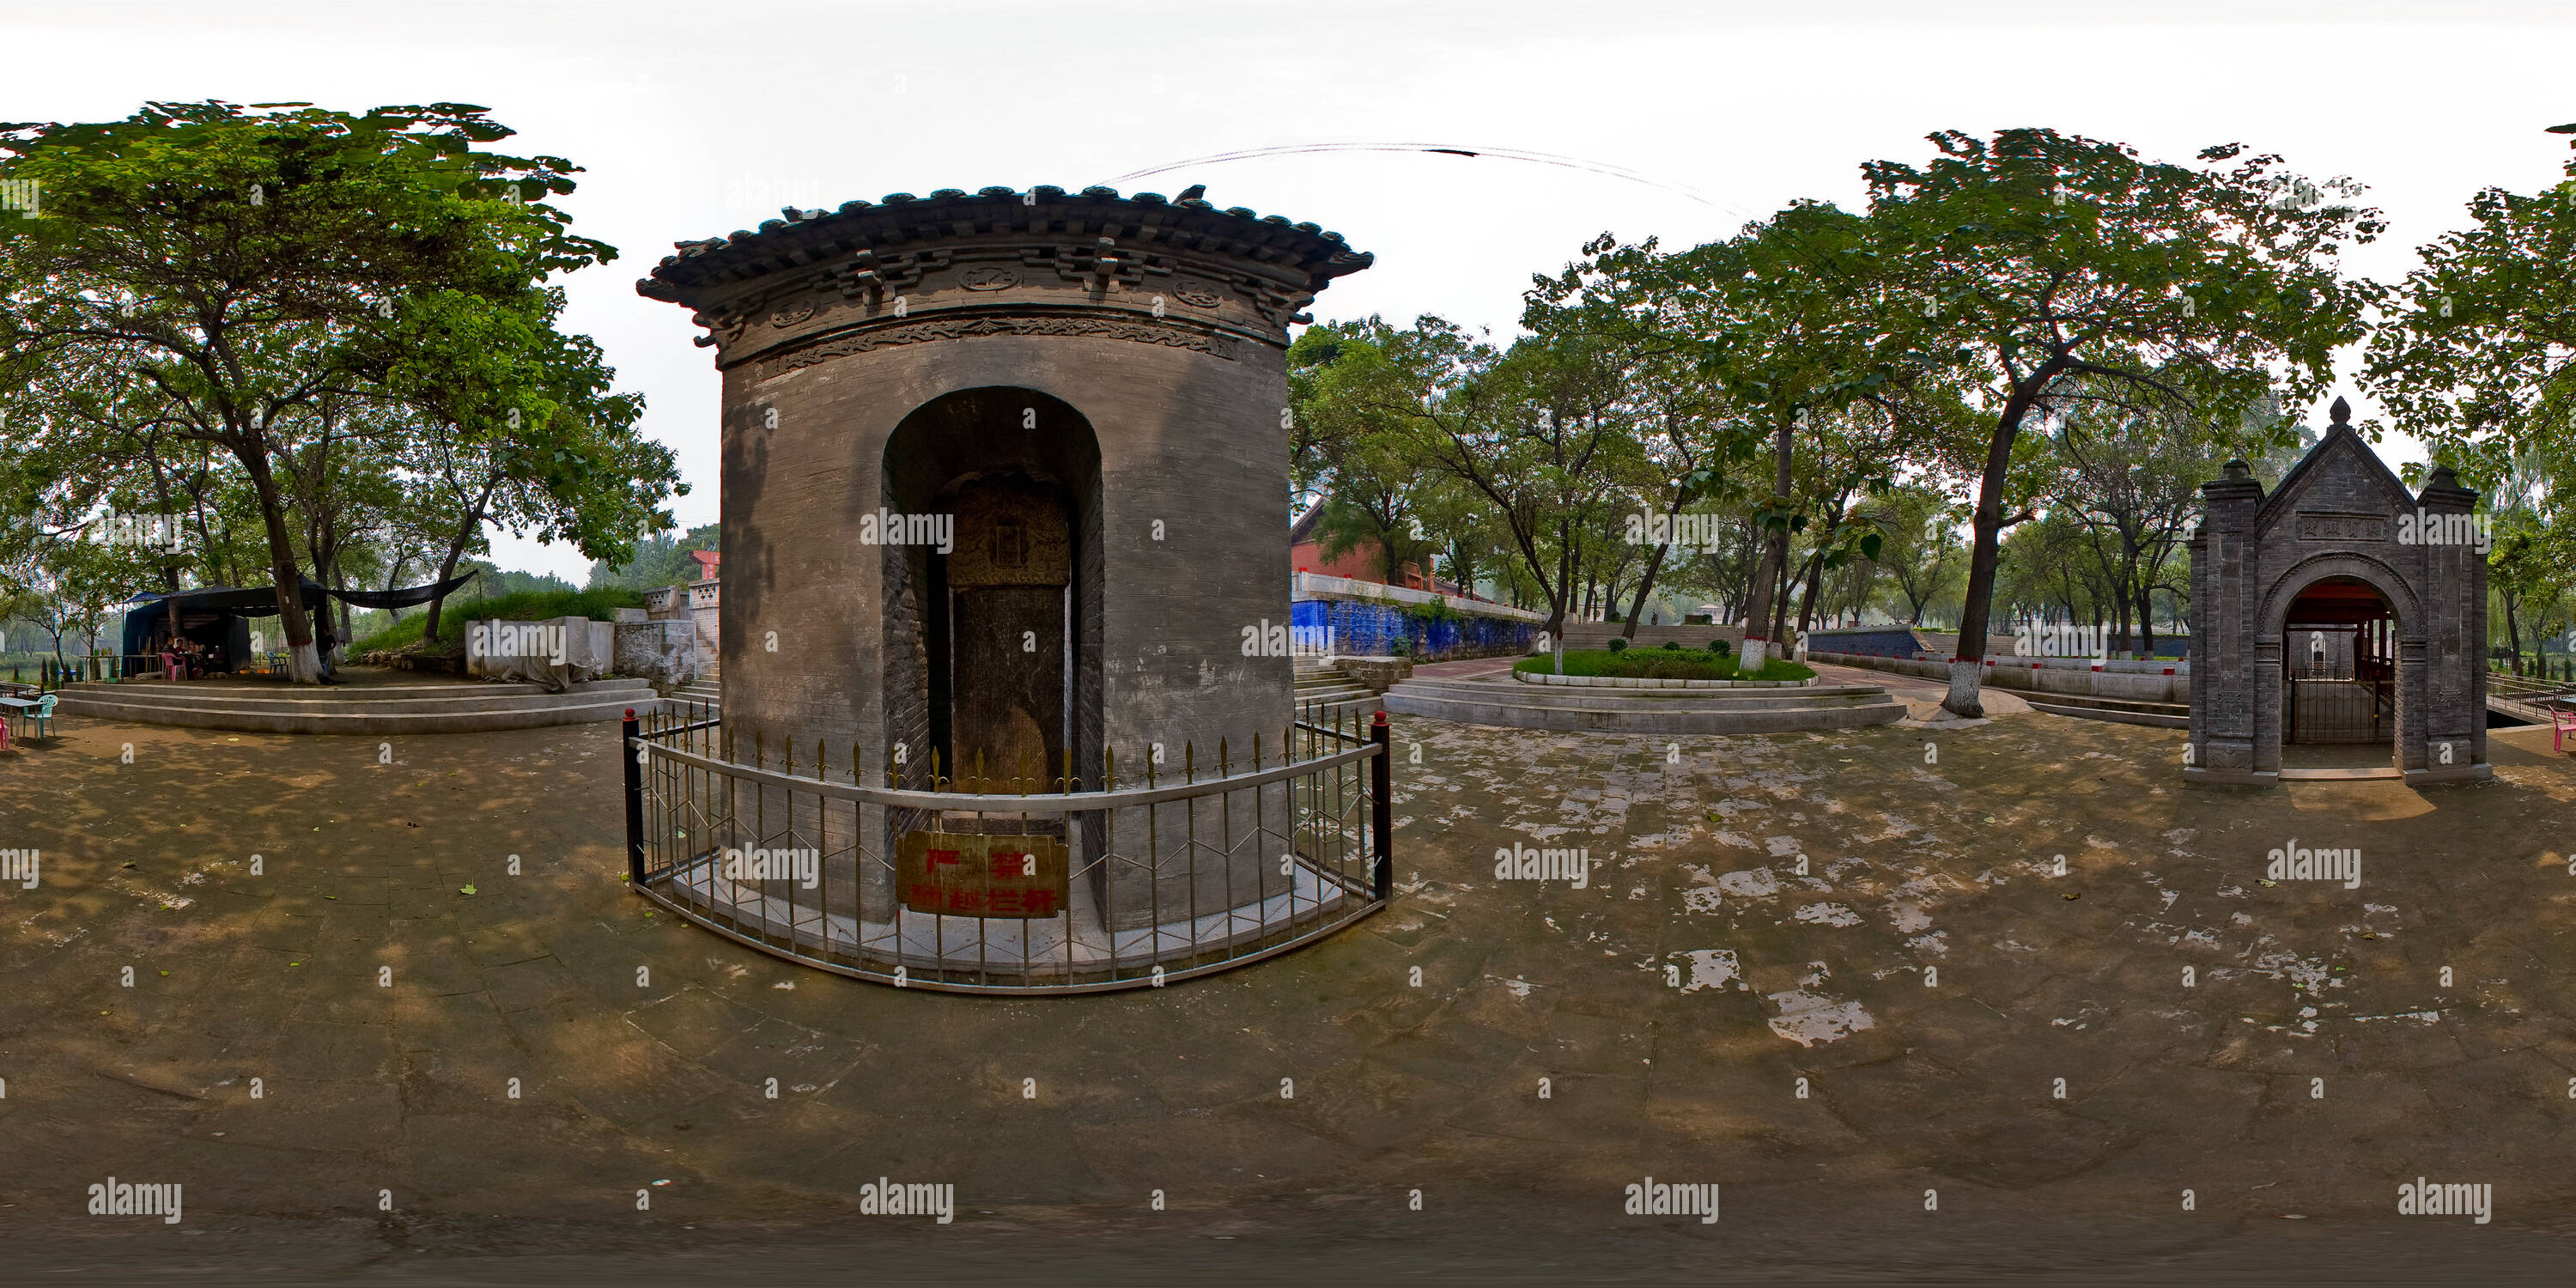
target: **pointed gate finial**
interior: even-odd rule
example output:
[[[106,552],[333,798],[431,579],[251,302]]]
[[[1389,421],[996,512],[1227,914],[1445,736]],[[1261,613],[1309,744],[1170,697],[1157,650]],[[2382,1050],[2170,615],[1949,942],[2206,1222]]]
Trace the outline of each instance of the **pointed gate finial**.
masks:
[[[2330,427],[2348,425],[2350,410],[2348,402],[2339,395],[2330,408],[2331,423]]]

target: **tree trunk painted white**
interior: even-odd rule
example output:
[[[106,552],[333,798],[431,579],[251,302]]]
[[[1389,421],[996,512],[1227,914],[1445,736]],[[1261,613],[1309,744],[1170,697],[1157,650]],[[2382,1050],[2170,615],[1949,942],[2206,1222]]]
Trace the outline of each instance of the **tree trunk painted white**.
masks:
[[[1943,705],[1946,710],[1965,719],[1978,719],[1984,716],[1979,694],[1983,661],[1974,659],[1957,659],[1950,663],[1949,691]]]
[[[288,659],[290,681],[299,684],[320,684],[321,678],[318,652],[313,642],[290,645]]]
[[[1740,651],[1739,673],[1749,675],[1759,671],[1765,663],[1767,642],[1759,637],[1748,635],[1744,640]]]

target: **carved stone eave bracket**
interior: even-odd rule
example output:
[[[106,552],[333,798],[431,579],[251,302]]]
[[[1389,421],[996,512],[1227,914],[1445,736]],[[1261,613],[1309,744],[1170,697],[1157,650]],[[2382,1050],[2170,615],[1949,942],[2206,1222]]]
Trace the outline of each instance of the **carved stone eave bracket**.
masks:
[[[1099,237],[1092,244],[1022,247],[1019,252],[1022,265],[1031,269],[1052,268],[1063,281],[1084,283],[1096,291],[1104,291],[1112,280],[1131,287],[1144,287],[1149,276],[1168,276],[1174,271],[1166,256],[1118,248],[1113,238]]]
[[[813,289],[839,293],[843,299],[879,305],[888,294],[905,292],[917,286],[926,274],[949,267],[955,254],[946,249],[897,253],[881,256],[874,251],[862,249],[845,262],[815,273],[808,279]]]

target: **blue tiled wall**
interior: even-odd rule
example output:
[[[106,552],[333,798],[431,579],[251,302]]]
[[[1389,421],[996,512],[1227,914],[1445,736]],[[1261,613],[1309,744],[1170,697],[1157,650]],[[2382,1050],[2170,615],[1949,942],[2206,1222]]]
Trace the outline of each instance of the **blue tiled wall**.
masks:
[[[1417,660],[1523,654],[1530,649],[1537,625],[1515,620],[1463,615],[1446,619],[1424,619],[1399,607],[1349,600],[1302,600],[1291,604],[1291,625],[1306,631],[1330,627],[1332,652],[1347,655],[1392,655],[1399,640],[1410,642],[1410,655]]]

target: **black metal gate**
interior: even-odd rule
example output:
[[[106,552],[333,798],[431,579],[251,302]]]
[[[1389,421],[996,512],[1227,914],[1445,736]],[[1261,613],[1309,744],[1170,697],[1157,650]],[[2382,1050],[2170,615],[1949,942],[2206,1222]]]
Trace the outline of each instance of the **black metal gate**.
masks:
[[[2394,735],[2393,669],[2376,654],[2377,641],[2368,625],[2293,625],[2285,631],[2285,741],[2294,744],[2365,744],[2387,741]]]
[[[2299,677],[2290,681],[2290,743],[2376,743],[2391,737],[2386,721],[2389,711],[2387,684],[2357,679]]]

